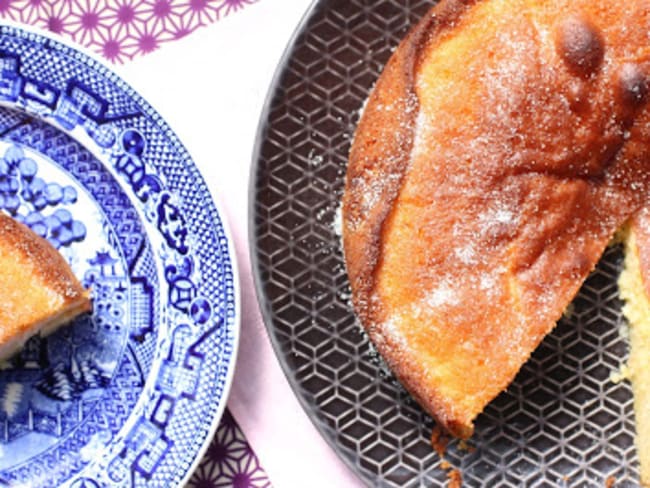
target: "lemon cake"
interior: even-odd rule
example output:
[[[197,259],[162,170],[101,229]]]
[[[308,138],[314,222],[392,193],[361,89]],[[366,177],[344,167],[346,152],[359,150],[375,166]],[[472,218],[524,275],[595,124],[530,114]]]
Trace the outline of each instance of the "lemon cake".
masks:
[[[630,325],[630,356],[625,369],[626,375],[632,383],[634,398],[635,421],[637,434],[636,441],[641,470],[641,481],[644,486],[650,486],[650,299],[650,235],[650,212],[644,211],[633,219],[625,235],[625,265],[618,282],[621,297],[626,301],[622,310]],[[638,246],[639,241],[644,246]]]
[[[28,338],[38,333],[46,335],[78,316],[91,310],[90,293],[82,287],[65,260],[49,242],[36,234],[27,227],[4,214],[0,213],[0,296],[0,358],[5,358],[16,352]]]
[[[476,1],[442,0],[408,33],[385,67],[370,96],[355,133],[349,159],[343,203],[343,245],[355,309],[367,333],[396,376],[420,404],[449,432],[464,439],[472,435],[476,416],[509,384],[541,340],[550,332],[600,258],[613,234],[646,205],[650,191],[650,110],[647,103],[650,50],[647,45],[650,16],[647,2],[588,0],[494,0]]]

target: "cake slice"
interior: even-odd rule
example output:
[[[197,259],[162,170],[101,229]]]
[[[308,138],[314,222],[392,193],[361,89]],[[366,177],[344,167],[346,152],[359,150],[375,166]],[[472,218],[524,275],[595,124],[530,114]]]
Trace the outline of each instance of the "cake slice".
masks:
[[[354,306],[368,335],[401,382],[440,425],[459,438],[472,435],[474,420],[492,399],[507,387],[544,337],[551,331],[603,253],[614,233],[649,200],[650,190],[650,116],[647,100],[650,53],[646,47],[650,13],[644,1],[562,0],[551,2],[533,0],[442,1],[409,33],[393,55],[376,84],[358,126],[350,154],[343,204],[343,241]]]
[[[641,482],[644,486],[650,486],[650,299],[650,211],[646,209],[633,218],[626,233],[625,246],[625,262],[624,269],[619,278],[620,296],[626,301],[622,311],[630,324],[630,356],[626,367],[627,376],[632,383],[634,398],[637,452],[639,457]]]
[[[27,227],[4,214],[0,213],[0,283],[0,358],[6,358],[21,348],[28,338],[38,333],[46,335],[80,315],[91,310],[90,293],[82,287],[65,260],[49,242],[36,234]]]

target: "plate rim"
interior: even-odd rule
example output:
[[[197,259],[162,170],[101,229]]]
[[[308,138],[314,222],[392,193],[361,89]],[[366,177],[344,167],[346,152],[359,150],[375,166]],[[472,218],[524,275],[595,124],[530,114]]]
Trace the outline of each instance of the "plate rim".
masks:
[[[241,295],[239,269],[235,243],[230,225],[222,204],[213,194],[205,178],[199,169],[191,152],[177,134],[173,127],[158,111],[129,81],[129,76],[123,74],[119,65],[111,65],[97,53],[57,33],[38,27],[3,18],[0,22],[0,28],[11,28],[58,44],[80,54],[95,63],[93,67],[101,77],[116,84],[121,84],[125,94],[142,108],[157,116],[155,123],[171,140],[181,148],[192,165],[188,167],[196,182],[208,195],[213,208],[209,213],[217,217],[221,224],[223,235],[226,240],[227,255],[230,261],[234,307],[234,315],[232,323],[232,352],[228,359],[221,397],[210,423],[207,427],[205,437],[182,477],[176,479],[180,486],[186,486],[203,459],[215,435],[227,405],[234,378],[240,345],[242,316],[241,311]],[[47,123],[52,123],[39,115],[19,108],[22,112]],[[71,132],[57,125],[57,128],[72,137]],[[81,62],[88,67],[88,62]],[[15,108],[8,105],[4,105],[9,108]]]
[[[338,0],[313,0],[293,32],[287,45],[278,60],[260,113],[249,177],[248,224],[249,251],[256,294],[265,327],[272,345],[274,354],[291,388],[301,407],[322,438],[358,479],[367,486],[394,486],[387,483],[385,478],[365,468],[354,459],[354,450],[336,441],[336,436],[339,431],[336,427],[329,427],[317,407],[316,402],[310,403],[307,392],[297,378],[295,369],[291,367],[277,335],[271,302],[264,290],[265,282],[262,277],[262,269],[258,241],[261,235],[257,229],[257,193],[262,186],[258,186],[257,178],[260,173],[263,147],[268,140],[268,130],[271,125],[270,119],[273,103],[278,93],[283,76],[288,71],[288,67],[301,36],[310,34],[306,28],[313,17],[320,13],[319,6],[325,9]],[[623,459],[620,464],[628,464],[629,460]],[[423,477],[415,480],[421,484]],[[553,482],[545,478],[541,482]],[[624,477],[623,483],[631,481]],[[381,65],[379,73],[384,69]],[[285,107],[281,103],[276,106]],[[440,0],[434,0],[434,4]]]

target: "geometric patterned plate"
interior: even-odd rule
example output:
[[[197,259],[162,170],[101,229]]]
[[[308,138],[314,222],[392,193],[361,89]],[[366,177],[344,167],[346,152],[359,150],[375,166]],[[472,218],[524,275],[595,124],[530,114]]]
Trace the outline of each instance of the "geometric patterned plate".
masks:
[[[433,4],[423,0],[322,0],[312,7],[280,65],[261,123],[251,193],[252,255],[262,310],[276,352],[295,392],[318,429],[345,461],[368,485],[398,487],[447,486],[449,472],[429,442],[434,423],[416,404],[380,361],[356,320],[348,298],[350,294],[336,221],[344,182],[350,141],[362,106],[387,59],[412,24]],[[628,348],[616,282],[621,266],[621,249],[610,247],[555,330],[544,340],[507,390],[495,399],[478,419],[469,447],[451,441],[444,460],[459,470],[466,486],[601,486],[616,480],[616,486],[637,486],[638,475],[631,387],[627,382],[614,383],[609,377],[625,361]]]
[[[83,284],[92,290],[93,312],[47,337],[33,337],[19,353],[0,365],[0,485],[53,487],[177,486],[190,476],[201,451],[209,442],[224,408],[233,369],[239,325],[239,310],[232,246],[205,184],[183,146],[157,113],[118,77],[79,50],[20,28],[0,26],[0,209],[29,226],[59,249]]]

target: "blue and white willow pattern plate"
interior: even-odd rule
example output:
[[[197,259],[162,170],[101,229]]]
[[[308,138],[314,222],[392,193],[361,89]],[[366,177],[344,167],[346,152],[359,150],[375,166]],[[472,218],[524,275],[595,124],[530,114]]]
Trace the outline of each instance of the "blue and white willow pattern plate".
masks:
[[[45,338],[33,337],[22,351],[0,366],[0,486],[86,487],[121,486],[176,486],[189,476],[195,459],[210,437],[223,410],[233,369],[239,322],[232,247],[205,184],[184,148],[157,113],[125,83],[92,58],[57,41],[14,27],[0,27],[0,208],[48,239],[67,258],[79,279],[93,291],[93,313]]]

